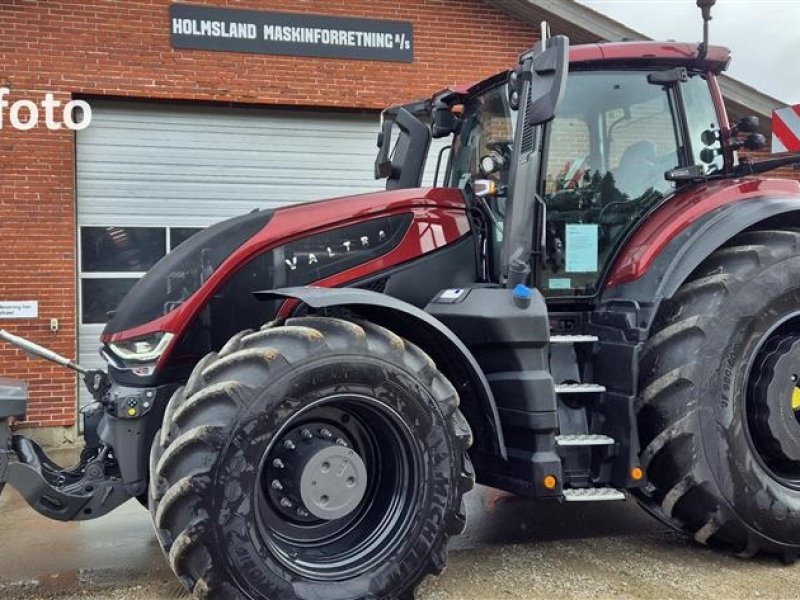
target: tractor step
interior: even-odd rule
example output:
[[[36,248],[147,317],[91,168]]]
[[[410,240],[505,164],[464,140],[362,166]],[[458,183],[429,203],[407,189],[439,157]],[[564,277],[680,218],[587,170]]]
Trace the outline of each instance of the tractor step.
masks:
[[[555,436],[556,445],[561,446],[592,446],[611,445],[615,444],[615,440],[611,437],[600,434],[571,434],[569,435],[559,435]]]
[[[568,383],[564,384],[555,384],[555,392],[558,394],[568,394],[591,393],[601,393],[606,391],[605,387],[601,385],[592,383]]]
[[[563,489],[564,500],[568,502],[610,501],[614,501],[625,500],[626,496],[622,491],[609,487],[602,487],[598,488],[579,488]]]
[[[552,335],[550,338],[550,344],[564,344],[587,343],[593,343],[599,340],[598,336],[590,335]]]

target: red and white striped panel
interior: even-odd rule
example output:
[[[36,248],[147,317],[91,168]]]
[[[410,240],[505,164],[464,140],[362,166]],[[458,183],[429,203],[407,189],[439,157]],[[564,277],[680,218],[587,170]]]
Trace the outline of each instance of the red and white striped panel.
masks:
[[[796,105],[774,110],[772,116],[772,152],[777,153],[791,151],[800,151],[800,105]]]

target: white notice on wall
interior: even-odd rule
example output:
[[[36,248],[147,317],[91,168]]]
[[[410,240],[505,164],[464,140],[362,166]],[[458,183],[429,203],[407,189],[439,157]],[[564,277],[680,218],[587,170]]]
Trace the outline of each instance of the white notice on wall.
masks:
[[[0,319],[26,319],[38,317],[38,301],[0,301]]]

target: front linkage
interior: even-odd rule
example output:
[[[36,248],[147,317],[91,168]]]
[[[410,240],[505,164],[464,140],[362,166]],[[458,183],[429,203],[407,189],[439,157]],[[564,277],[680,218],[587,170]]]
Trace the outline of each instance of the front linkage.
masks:
[[[62,356],[29,341],[0,329],[0,338],[32,354],[73,369],[80,374],[96,401],[84,411],[86,423],[84,436],[86,443],[77,465],[70,468],[63,468],[51,460],[37,443],[24,436],[12,433],[10,423],[11,418],[24,418],[28,401],[27,386],[22,382],[0,378],[0,492],[6,483],[13,485],[36,511],[50,518],[64,521],[92,519],[106,514],[130,498],[131,494],[125,489],[116,461],[110,448],[102,443],[97,434],[97,421],[103,410],[100,400],[105,396],[109,388],[106,374],[102,371],[88,370]]]

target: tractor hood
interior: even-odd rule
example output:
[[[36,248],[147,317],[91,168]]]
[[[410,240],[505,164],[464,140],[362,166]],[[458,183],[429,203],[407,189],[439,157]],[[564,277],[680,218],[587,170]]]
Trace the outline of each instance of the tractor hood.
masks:
[[[458,189],[418,188],[376,192],[295,205],[274,210],[256,211],[220,222],[191,237],[159,261],[127,294],[109,320],[102,334],[102,341],[107,342],[136,338],[157,332],[178,333],[227,279],[255,256],[272,249],[290,248],[293,254],[287,260],[297,262],[297,256],[307,257],[310,250],[297,243],[330,230],[344,231],[354,241],[369,239],[369,223],[382,217],[388,218],[370,242],[369,258],[373,258],[376,252],[392,250],[388,242],[400,244],[396,237],[407,230],[413,214],[441,211],[465,214],[464,197]],[[334,264],[320,256],[308,271],[309,284],[324,280],[339,269],[351,268],[360,248],[344,239],[350,260]],[[469,230],[465,215],[462,219],[452,218],[453,227],[444,229],[444,238],[449,240],[459,237]],[[270,282],[260,281],[260,289],[268,289]],[[275,256],[282,266],[287,258]],[[379,234],[384,245],[374,242]],[[406,228],[398,233],[403,220]]]

